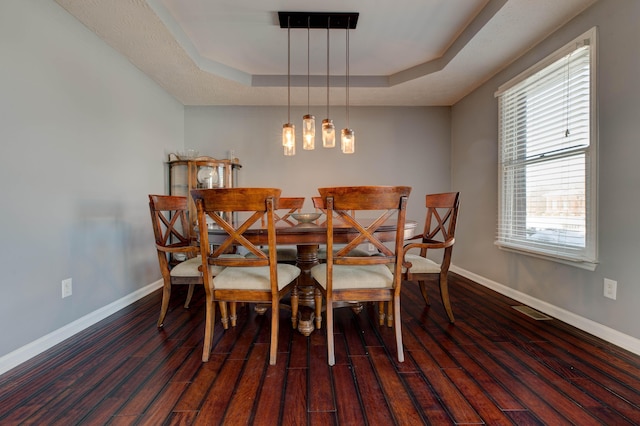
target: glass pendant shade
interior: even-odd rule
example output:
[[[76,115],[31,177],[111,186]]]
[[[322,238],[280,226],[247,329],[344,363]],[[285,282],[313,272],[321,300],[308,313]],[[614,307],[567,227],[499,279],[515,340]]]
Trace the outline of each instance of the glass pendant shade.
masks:
[[[315,116],[308,114],[303,117],[303,127],[302,131],[303,143],[303,150],[313,150],[315,146],[315,135],[316,131],[315,124]]]
[[[332,120],[327,118],[322,121],[322,135],[323,147],[327,148],[331,148],[335,147],[335,127]]]
[[[284,148],[284,155],[291,156],[295,155],[295,125],[291,124],[292,123],[288,123],[283,125],[282,139],[282,143]]]
[[[341,130],[341,149],[344,154],[353,154],[355,151],[355,133],[352,129],[346,128]]]

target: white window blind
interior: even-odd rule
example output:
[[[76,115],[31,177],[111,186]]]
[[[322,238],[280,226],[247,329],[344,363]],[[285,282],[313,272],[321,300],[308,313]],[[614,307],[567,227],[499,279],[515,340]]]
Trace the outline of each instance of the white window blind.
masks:
[[[499,213],[496,245],[501,247],[572,262],[595,264],[597,260],[595,201],[595,155],[594,72],[595,30],[592,30],[500,88],[497,94],[499,109]]]

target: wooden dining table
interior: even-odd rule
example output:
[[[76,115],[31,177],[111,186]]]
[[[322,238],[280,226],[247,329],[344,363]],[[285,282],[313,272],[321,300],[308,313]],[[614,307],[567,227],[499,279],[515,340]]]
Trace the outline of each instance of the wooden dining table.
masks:
[[[302,270],[298,279],[299,305],[298,331],[307,337],[314,329],[314,287],[310,273],[311,268],[320,262],[318,255],[320,246],[326,243],[327,230],[325,221],[320,219],[317,223],[299,223],[295,225],[280,221],[276,226],[276,242],[277,246],[288,245],[295,245],[297,249],[296,265]],[[347,244],[360,234],[351,225],[345,224],[336,218],[334,222],[334,244]],[[396,234],[396,220],[389,220],[376,229],[375,236],[384,242],[394,241]],[[268,245],[267,229],[262,227],[257,223],[255,227],[246,231],[244,236],[256,245]],[[215,245],[221,243],[226,239],[227,232],[215,227],[209,227],[209,243]],[[412,220],[405,220],[404,239],[409,239],[415,235],[417,222]],[[359,222],[365,225],[372,223],[374,219],[359,219]]]

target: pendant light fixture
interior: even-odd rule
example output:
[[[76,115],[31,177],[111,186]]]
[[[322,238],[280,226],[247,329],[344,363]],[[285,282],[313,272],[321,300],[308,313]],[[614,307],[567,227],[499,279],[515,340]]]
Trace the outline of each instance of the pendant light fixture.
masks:
[[[310,114],[310,21],[311,17],[308,17],[307,26],[307,46],[308,50],[307,63],[307,93],[308,103],[307,101],[308,109],[307,114],[303,116],[303,126],[302,130],[303,144],[303,150],[313,150],[315,147],[315,117]]]
[[[330,30],[331,22],[329,16],[327,19],[327,71],[326,76],[327,80],[327,118],[323,119],[322,124],[322,139],[324,148],[331,148],[335,147],[335,127],[333,121],[329,117],[329,110],[330,104],[329,100],[330,92]]]
[[[346,55],[347,68],[346,73],[346,111],[347,127],[341,132],[341,145],[343,153],[354,153],[355,136],[353,130],[349,128],[349,33],[349,29],[356,29],[359,14],[355,12],[278,12],[280,28],[288,28],[288,65],[287,78],[288,100],[288,122],[283,125],[282,142],[285,156],[295,155],[295,127],[290,118],[291,106],[291,29],[307,29],[307,47],[308,51],[307,62],[307,103],[308,109],[307,114],[303,116],[303,126],[302,130],[303,142],[303,149],[312,151],[315,147],[315,118],[310,112],[310,29],[327,29],[327,117],[322,122],[322,135],[323,147],[330,148],[335,147],[336,139],[334,122],[329,118],[330,100],[330,29],[339,29],[346,28],[346,40],[347,44]]]
[[[290,97],[291,87],[291,62],[290,29],[291,31],[290,22],[290,16],[287,23],[288,34],[287,32],[288,42],[288,77],[287,81],[288,89],[288,122],[283,125],[282,142],[284,149],[284,156],[291,156],[295,155],[295,125],[291,123],[290,117],[291,103]]]
[[[346,154],[350,154],[354,153],[355,149],[355,133],[349,126],[349,54],[349,29],[350,23],[348,22],[346,29],[346,124],[346,128],[342,129],[341,134],[341,146],[342,152]]]

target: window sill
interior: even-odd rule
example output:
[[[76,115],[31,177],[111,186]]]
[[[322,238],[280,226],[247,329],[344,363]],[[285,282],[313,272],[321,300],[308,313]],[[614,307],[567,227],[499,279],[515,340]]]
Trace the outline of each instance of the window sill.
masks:
[[[597,262],[576,260],[535,252],[527,250],[523,248],[504,245],[497,242],[494,244],[501,250],[533,257],[567,265],[591,271],[595,271],[598,264]]]

